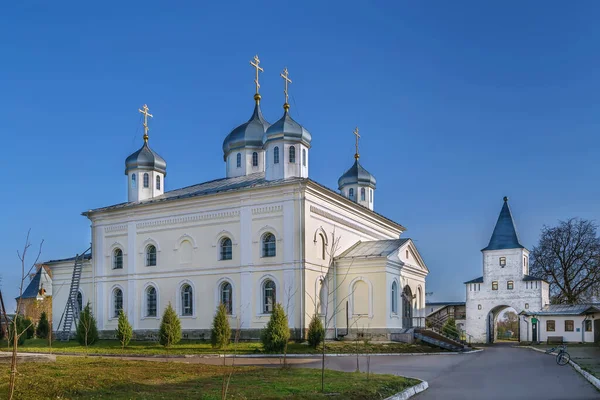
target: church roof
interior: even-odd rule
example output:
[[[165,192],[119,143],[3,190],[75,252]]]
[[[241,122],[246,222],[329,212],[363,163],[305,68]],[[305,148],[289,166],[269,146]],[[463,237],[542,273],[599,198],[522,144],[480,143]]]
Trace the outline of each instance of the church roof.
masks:
[[[52,281],[48,274],[45,270],[44,267],[40,267],[37,272],[29,283],[29,284],[23,292],[20,298],[25,299],[32,298],[36,298],[40,289],[42,285],[46,292],[45,293],[46,296],[52,296]],[[18,300],[19,296],[15,299]]]
[[[484,281],[483,282],[483,277],[478,277],[480,278],[476,278],[472,280],[465,282],[463,283],[466,284],[479,283],[483,283]]]
[[[261,111],[259,103],[256,103],[252,116],[247,122],[237,127],[227,135],[223,143],[224,158],[230,151],[247,147],[258,148],[262,148],[263,143],[262,140],[265,132],[270,125],[264,117]]]
[[[530,315],[580,315],[588,313],[600,313],[600,304],[596,303],[592,303],[588,304],[575,304],[571,305],[557,304],[553,304],[544,306],[541,311],[529,311],[527,310],[521,313],[523,314]]]
[[[137,151],[129,156],[126,160],[125,164],[126,164],[125,174],[127,175],[130,170],[139,167],[143,167],[152,169],[162,173],[166,175],[166,161],[149,147],[147,141],[145,141],[144,145]]]
[[[343,196],[339,193],[315,181],[308,178],[295,177],[270,181],[265,179],[265,172],[261,172],[244,176],[228,178],[221,178],[190,186],[166,192],[163,194],[150,199],[137,202],[126,202],[100,208],[89,210],[82,213],[84,216],[88,216],[92,213],[131,208],[136,206],[163,203],[169,201],[215,194],[252,188],[260,188],[273,187],[285,184],[301,182],[310,182],[329,192],[332,195],[345,202],[349,202],[356,206],[360,207],[367,212],[378,216],[397,226],[402,231],[407,230],[404,226],[366,207],[352,201]]]
[[[520,243],[508,202],[508,198],[504,196],[504,203],[500,213],[494,230],[487,247],[481,250],[483,251],[490,250],[515,249],[525,247]]]
[[[309,147],[312,139],[311,134],[304,127],[294,120],[292,118],[286,110],[281,118],[270,126],[266,131],[262,137],[262,144],[269,142],[267,141],[282,139],[300,142]]]
[[[401,239],[382,240],[372,241],[364,241],[366,242],[359,241],[354,245],[345,251],[337,257],[339,259],[344,258],[367,257],[386,257],[410,240],[409,238],[403,238]]]
[[[77,257],[72,257],[68,258],[52,260],[49,260],[42,263],[40,263],[46,265],[48,264],[52,264],[66,262],[70,261],[75,262],[75,258]],[[92,258],[91,253],[86,253],[84,256],[84,260],[89,260]]]
[[[351,184],[361,184],[368,185],[375,189],[376,185],[376,181],[375,177],[366,170],[360,163],[356,157],[353,166],[349,169],[340,177],[338,181],[338,185],[340,190],[346,185]]]

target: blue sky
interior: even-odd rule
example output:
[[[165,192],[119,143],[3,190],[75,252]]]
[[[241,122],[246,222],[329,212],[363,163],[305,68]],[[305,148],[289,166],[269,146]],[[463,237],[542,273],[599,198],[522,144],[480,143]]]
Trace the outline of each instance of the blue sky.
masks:
[[[101,5],[87,2],[4,2],[0,7],[0,136],[2,140],[0,207],[0,272],[4,297],[11,300],[18,293],[19,261],[16,255],[30,227],[34,247],[44,238],[43,259],[70,257],[90,246],[89,221],[79,214],[84,210],[125,201],[124,159],[142,144],[138,108],[147,102],[155,117],[151,122],[150,143],[168,162],[167,190],[225,176],[220,144],[230,130],[250,117],[253,105],[253,71],[247,62],[258,52],[265,71],[261,78],[262,108],[271,123],[281,117],[283,98],[280,72],[286,65],[290,71],[292,116],[312,132],[310,177],[336,190],[337,179],[352,163],[354,150],[353,127],[360,127],[362,164],[377,177],[376,210],[409,228],[405,235],[414,239],[430,270],[427,287],[435,301],[465,299],[463,282],[481,275],[481,250],[488,242],[504,196],[508,194],[523,244],[531,248],[536,242],[542,225],[573,216],[600,218],[600,172],[597,161],[600,148],[600,32],[598,26],[600,4],[594,2],[510,1],[494,4],[479,1],[381,2],[147,2],[140,3],[108,2]]]

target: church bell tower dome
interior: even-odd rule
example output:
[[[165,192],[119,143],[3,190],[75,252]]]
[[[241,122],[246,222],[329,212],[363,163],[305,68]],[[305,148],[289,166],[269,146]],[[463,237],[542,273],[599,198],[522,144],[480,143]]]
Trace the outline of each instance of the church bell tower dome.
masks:
[[[358,129],[357,127],[354,132],[356,138],[356,152],[354,156],[355,160],[353,166],[344,173],[338,180],[338,187],[342,194],[349,199],[373,210],[374,200],[374,191],[376,188],[376,178],[364,168],[359,161],[360,156],[358,150],[358,140],[360,137]]]
[[[290,107],[288,103],[288,83],[293,82],[289,79],[287,67],[280,75],[284,80],[285,87],[284,92],[285,96],[284,111],[284,115],[267,129],[262,138],[263,147],[266,153],[265,179],[270,180],[286,179],[293,177],[297,177],[308,178],[308,150],[310,149],[312,137],[308,130],[306,129],[292,118],[289,113]]]
[[[143,125],[144,129],[144,143],[142,147],[128,157],[125,162],[125,174],[128,178],[128,201],[132,202],[142,201],[164,194],[164,178],[166,175],[166,161],[148,146],[148,137],[148,117],[154,117],[148,111],[148,107],[146,104],[138,111],[144,115],[144,121]]]

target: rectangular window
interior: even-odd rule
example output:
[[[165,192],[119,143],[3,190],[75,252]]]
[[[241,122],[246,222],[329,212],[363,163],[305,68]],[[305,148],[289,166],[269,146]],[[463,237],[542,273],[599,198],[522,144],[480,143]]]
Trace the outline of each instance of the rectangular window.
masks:
[[[585,329],[584,327],[585,332],[592,332],[592,320],[585,320]]]
[[[549,332],[554,332],[555,330],[555,321],[553,320],[547,320],[546,323],[546,331]]]
[[[514,282],[512,281],[508,281],[507,284],[507,289],[509,290],[513,290],[514,288]]]
[[[500,257],[499,260],[499,264],[503,269],[506,265],[506,257]]]
[[[498,283],[497,281],[493,281],[492,284],[492,290],[498,290]]]
[[[565,332],[573,332],[574,330],[574,321],[572,320],[565,320]]]

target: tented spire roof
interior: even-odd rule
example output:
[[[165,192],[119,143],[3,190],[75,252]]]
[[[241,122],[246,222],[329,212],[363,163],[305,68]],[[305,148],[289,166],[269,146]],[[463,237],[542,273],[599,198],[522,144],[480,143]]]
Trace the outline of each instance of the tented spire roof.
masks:
[[[508,203],[508,197],[504,197],[504,202],[499,216],[488,246],[481,251],[490,250],[496,250],[511,249],[524,248],[519,239]]]

